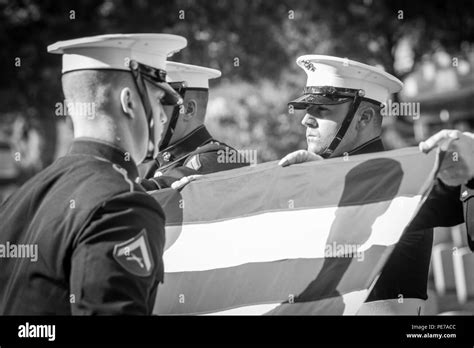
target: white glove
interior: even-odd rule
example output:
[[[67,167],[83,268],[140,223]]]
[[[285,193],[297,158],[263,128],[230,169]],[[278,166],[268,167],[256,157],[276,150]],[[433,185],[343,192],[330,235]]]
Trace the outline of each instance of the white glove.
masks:
[[[474,176],[474,134],[466,132],[462,133],[457,130],[442,130],[419,144],[420,151],[427,153],[436,148],[447,152],[442,163],[437,177],[447,185],[452,186],[457,186],[468,183]]]
[[[192,175],[181,178],[181,179],[176,181],[171,184],[171,188],[177,190],[182,188],[189,183],[193,181],[197,178],[202,176],[204,175]]]
[[[299,150],[286,155],[283,159],[282,158],[278,164],[283,167],[295,164],[306,162],[323,160],[324,159],[320,156],[306,150]]]

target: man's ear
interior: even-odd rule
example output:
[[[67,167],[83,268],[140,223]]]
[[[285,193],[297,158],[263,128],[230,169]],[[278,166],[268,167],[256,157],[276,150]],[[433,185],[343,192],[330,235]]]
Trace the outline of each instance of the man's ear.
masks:
[[[375,111],[372,107],[368,106],[361,110],[360,115],[359,113],[358,121],[356,125],[356,129],[358,130],[365,127],[370,124],[375,116]]]
[[[197,102],[193,99],[192,99],[187,102],[186,107],[185,113],[183,117],[183,119],[187,121],[191,119],[196,115],[197,111]]]
[[[129,117],[133,119],[135,115],[134,104],[132,100],[132,93],[130,89],[131,88],[126,87],[121,90],[120,95],[120,101],[122,109],[122,111]]]

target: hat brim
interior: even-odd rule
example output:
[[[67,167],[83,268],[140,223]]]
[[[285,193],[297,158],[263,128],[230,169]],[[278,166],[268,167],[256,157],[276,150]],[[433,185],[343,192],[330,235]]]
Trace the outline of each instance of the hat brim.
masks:
[[[163,105],[177,105],[181,104],[183,99],[179,93],[173,89],[174,88],[168,84],[170,83],[164,82],[154,82],[155,85],[162,89],[165,93],[165,95],[162,100]]]
[[[346,102],[351,100],[352,98],[348,97],[344,98],[339,98],[329,97],[324,95],[310,94],[306,94],[299,97],[287,103],[292,106],[296,109],[305,109],[312,105],[333,105],[342,104]]]

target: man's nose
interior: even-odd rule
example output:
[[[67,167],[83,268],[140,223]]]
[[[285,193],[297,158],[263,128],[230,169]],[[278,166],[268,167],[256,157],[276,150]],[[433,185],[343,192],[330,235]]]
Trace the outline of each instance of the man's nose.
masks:
[[[301,122],[303,126],[310,128],[318,128],[318,123],[316,118],[308,114],[306,114]]]

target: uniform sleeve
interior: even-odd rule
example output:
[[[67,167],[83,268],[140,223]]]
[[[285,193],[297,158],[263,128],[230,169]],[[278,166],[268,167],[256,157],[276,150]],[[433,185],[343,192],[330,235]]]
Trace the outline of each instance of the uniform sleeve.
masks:
[[[146,191],[158,190],[171,187],[172,183],[186,176],[201,174],[200,172],[190,168],[184,167],[176,167],[166,172],[166,175],[159,176],[149,179],[143,179],[140,183]]]
[[[164,270],[162,257],[165,239],[164,228],[165,219],[162,209],[154,199],[144,192],[124,193],[109,200],[96,210],[87,226],[80,234],[76,242],[72,257],[70,280],[70,290],[71,314],[78,315],[147,315],[152,313],[158,285],[163,279]]]
[[[469,248],[474,252],[474,179],[472,179],[467,185],[462,187],[461,194],[461,199],[463,203],[464,212],[464,216],[466,224],[467,239]]]
[[[450,187],[444,184],[438,179],[428,197],[418,213],[407,228],[408,231],[415,231],[437,227],[448,227],[455,226],[464,222],[462,203],[459,196],[460,194],[460,187]]]
[[[186,176],[195,175],[203,175],[223,171],[234,169],[249,165],[249,163],[236,156],[227,158],[225,156],[229,154],[229,151],[237,151],[224,145],[210,144],[199,148],[186,159],[182,166],[176,167],[167,171],[164,175],[142,180],[141,184],[147,191],[163,189],[171,187],[172,183]],[[226,152],[226,148],[229,150]]]
[[[221,144],[210,144],[198,149],[202,152],[193,156],[189,156],[184,163],[184,167],[195,169],[200,174],[206,174],[234,169],[249,165],[249,163],[246,158],[238,153],[238,151],[228,146]]]

